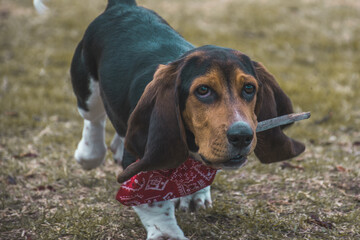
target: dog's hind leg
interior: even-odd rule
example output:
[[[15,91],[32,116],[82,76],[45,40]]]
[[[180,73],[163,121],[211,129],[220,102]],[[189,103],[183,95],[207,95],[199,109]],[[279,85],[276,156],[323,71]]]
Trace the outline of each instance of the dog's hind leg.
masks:
[[[117,164],[122,165],[123,158],[124,152],[124,138],[119,136],[116,132],[110,146],[110,150],[113,152],[113,156],[114,160]]]
[[[71,74],[73,89],[78,101],[78,110],[80,114],[84,119],[84,124],[82,133],[82,137],[78,145],[74,155],[75,159],[84,169],[89,170],[97,167],[104,162],[107,149],[105,142],[105,131],[106,115],[103,103],[100,96],[99,83],[92,78],[91,78],[89,73],[87,72],[81,57],[81,43],[80,43],[75,53],[71,67]]]
[[[104,108],[99,94],[98,83],[91,80],[90,84],[91,94],[87,102],[88,108],[89,110],[87,111],[79,107],[78,109],[80,114],[84,119],[84,124],[82,133],[82,137],[78,145],[74,155],[76,160],[84,169],[89,170],[97,167],[103,163],[105,159],[106,152],[105,135],[105,130],[106,116]]]

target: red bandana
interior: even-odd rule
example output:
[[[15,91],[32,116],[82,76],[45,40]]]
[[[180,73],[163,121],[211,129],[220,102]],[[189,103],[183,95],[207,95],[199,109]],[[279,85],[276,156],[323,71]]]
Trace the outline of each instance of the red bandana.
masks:
[[[128,206],[134,206],[142,204],[168,200],[192,194],[210,185],[214,180],[217,170],[206,166],[200,162],[190,158],[177,168],[176,169],[141,172],[122,184],[117,194],[116,199],[121,203]]]

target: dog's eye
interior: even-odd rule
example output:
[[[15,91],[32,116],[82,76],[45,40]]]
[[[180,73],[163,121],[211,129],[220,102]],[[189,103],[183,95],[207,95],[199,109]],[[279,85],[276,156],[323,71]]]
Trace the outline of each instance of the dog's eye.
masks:
[[[243,89],[245,93],[249,94],[250,95],[254,93],[255,91],[255,87],[251,84],[247,84],[243,87],[245,88]]]
[[[245,84],[242,90],[242,96],[246,101],[250,102],[254,98],[256,89],[254,85],[250,84]]]
[[[215,91],[208,86],[206,85],[200,85],[199,88],[198,86],[194,92],[194,94],[197,98],[197,99],[203,103],[208,104],[212,104],[217,99],[217,95]]]
[[[211,89],[207,86],[203,85],[199,87],[196,90],[197,95],[201,97],[206,97],[210,95],[211,93]]]

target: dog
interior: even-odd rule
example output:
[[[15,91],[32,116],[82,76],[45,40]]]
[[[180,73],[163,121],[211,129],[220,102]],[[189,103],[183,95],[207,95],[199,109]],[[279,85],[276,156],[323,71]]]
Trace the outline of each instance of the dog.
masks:
[[[244,165],[249,154],[253,152],[262,163],[271,163],[292,158],[303,152],[305,148],[303,144],[286,136],[282,126],[256,134],[257,122],[293,112],[292,103],[288,97],[282,90],[274,78],[261,63],[252,60],[245,54],[233,49],[210,45],[196,47],[187,41],[163,19],[153,11],[137,6],[135,0],[109,0],[105,11],[90,24],[76,49],[72,60],[70,74],[79,112],[84,119],[82,137],[75,152],[75,159],[85,169],[93,169],[103,163],[107,149],[105,142],[105,121],[107,116],[115,129],[116,133],[110,147],[116,161],[120,163],[124,170],[118,175],[118,181],[123,182],[140,172],[161,169],[173,169],[183,163],[189,156],[209,167],[217,169],[236,169]],[[174,213],[175,207],[171,200],[149,204],[145,204],[133,207],[147,231],[147,239],[187,239],[177,224]],[[197,208],[211,206],[210,186],[195,193],[177,200],[182,209],[188,209],[192,200]]]

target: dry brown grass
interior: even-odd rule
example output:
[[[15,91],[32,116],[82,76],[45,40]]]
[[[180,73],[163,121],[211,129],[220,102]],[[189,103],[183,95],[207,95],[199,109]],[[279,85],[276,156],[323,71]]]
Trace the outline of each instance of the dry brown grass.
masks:
[[[256,60],[263,62],[278,79],[279,83],[292,99],[296,111],[312,111],[312,119],[295,125],[287,134],[306,142],[307,150],[303,155],[286,164],[261,165],[254,157],[245,168],[236,171],[219,173],[214,183],[212,193],[214,208],[194,214],[177,213],[179,222],[186,235],[193,239],[360,239],[360,7],[359,1],[353,0],[316,1],[312,0],[289,1],[281,0],[241,0],[217,0],[185,1],[141,0],[140,4],[155,10],[190,41],[196,45],[212,44],[239,49]],[[134,212],[116,202],[114,198],[118,187],[115,177],[117,166],[112,162],[110,153],[105,166],[90,172],[82,171],[71,156],[81,135],[81,118],[77,115],[76,105],[69,81],[68,70],[73,51],[89,22],[103,10],[106,1],[91,0],[85,1],[53,1],[49,3],[52,12],[46,16],[36,16],[30,1],[16,0],[0,0],[0,239],[144,239],[146,234]],[[109,123],[106,134],[108,144],[114,132]]]

